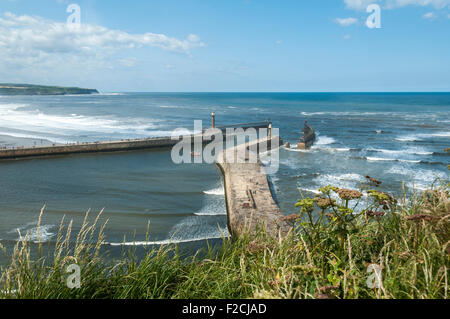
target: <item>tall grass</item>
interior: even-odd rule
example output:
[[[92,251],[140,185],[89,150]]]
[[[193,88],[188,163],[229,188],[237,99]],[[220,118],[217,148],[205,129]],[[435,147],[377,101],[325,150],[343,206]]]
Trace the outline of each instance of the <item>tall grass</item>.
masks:
[[[100,252],[105,239],[104,232],[106,224],[98,225],[100,214],[91,224],[87,215],[78,234],[72,234],[72,223],[61,222],[52,254],[43,256],[42,243],[38,244],[38,258],[31,258],[31,244],[26,235],[16,244],[8,265],[1,269],[0,298],[343,298],[448,298],[450,242],[449,219],[449,185],[442,185],[410,200],[403,199],[398,201],[379,191],[368,192],[372,203],[362,211],[350,211],[359,194],[325,187],[320,197],[299,199],[300,214],[287,217],[297,229],[286,238],[279,240],[267,237],[263,231],[235,239],[223,238],[220,247],[209,247],[203,252],[184,258],[175,244],[150,249],[142,259],[138,259],[134,249],[125,250],[121,259],[107,260]],[[66,266],[76,263],[81,269],[81,287],[73,289],[66,287]],[[369,265],[376,265],[381,271],[380,285],[370,285],[371,275]],[[335,191],[340,197],[332,196]]]

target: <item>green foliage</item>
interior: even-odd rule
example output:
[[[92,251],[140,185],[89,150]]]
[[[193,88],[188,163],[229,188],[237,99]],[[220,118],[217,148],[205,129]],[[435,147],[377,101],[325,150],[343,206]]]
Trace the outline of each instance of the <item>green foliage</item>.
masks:
[[[148,250],[144,258],[138,260],[133,249],[125,250],[122,259],[109,261],[100,254],[100,248],[105,239],[103,233],[104,225],[96,232],[98,218],[90,225],[86,219],[75,241],[70,241],[72,224],[61,224],[52,258],[40,256],[36,259],[31,258],[31,246],[26,238],[17,243],[8,266],[1,269],[0,298],[287,298],[448,298],[450,238],[449,223],[449,188],[444,185],[415,197],[411,200],[399,203],[391,196],[379,191],[367,192],[368,205],[360,212],[354,205],[361,200],[357,192],[350,192],[330,186],[321,189],[322,194],[315,198],[303,198],[296,203],[301,215],[296,225],[296,230],[283,240],[269,239],[263,232],[234,239],[224,238],[222,244],[190,257],[182,257],[174,244]],[[76,262],[81,268],[81,288],[69,289],[66,285],[66,266]],[[382,281],[379,288],[368,288],[368,265],[377,265],[382,271]],[[94,233],[99,235],[97,241],[91,240]]]
[[[94,89],[87,89],[75,87],[69,87],[47,86],[36,85],[24,84],[0,84],[0,95],[54,95],[77,94],[89,94],[100,93]]]

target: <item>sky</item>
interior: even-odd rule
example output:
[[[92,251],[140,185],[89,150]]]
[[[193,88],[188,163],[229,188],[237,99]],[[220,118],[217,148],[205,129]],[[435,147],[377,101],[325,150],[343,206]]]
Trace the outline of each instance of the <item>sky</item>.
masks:
[[[0,0],[0,83],[25,83],[96,88],[103,92],[320,92],[435,91],[450,92],[450,0],[204,0],[5,0]],[[369,28],[365,22],[375,11],[367,12],[367,7],[372,4],[380,6],[380,28]],[[67,10],[70,4],[76,4],[80,10],[78,23],[76,11]]]

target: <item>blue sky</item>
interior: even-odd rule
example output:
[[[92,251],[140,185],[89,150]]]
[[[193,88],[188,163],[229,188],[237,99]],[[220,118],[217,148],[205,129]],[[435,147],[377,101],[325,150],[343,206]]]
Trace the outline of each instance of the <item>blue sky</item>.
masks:
[[[450,91],[450,0],[286,0],[282,1],[268,0],[161,0],[157,1],[141,0],[124,1],[120,0],[0,0],[0,82],[20,82],[44,84],[72,85],[97,88],[105,92],[120,91],[304,91]],[[381,29],[369,29],[365,24],[368,15],[366,8],[372,2],[381,6]],[[81,9],[81,27],[75,30],[67,28],[67,5],[77,3]]]

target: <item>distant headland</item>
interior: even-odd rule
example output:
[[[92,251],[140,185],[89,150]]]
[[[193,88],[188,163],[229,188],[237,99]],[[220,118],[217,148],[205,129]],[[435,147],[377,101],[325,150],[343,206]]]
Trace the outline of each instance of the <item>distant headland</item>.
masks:
[[[90,89],[74,87],[45,86],[40,85],[20,84],[4,84],[0,83],[0,95],[57,95],[80,94],[98,94],[99,92],[95,89]]]

